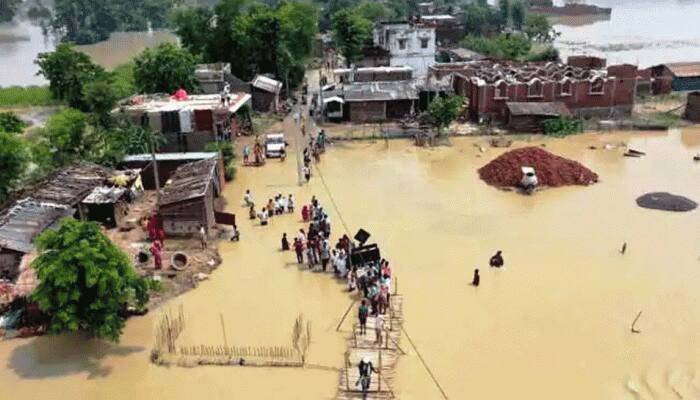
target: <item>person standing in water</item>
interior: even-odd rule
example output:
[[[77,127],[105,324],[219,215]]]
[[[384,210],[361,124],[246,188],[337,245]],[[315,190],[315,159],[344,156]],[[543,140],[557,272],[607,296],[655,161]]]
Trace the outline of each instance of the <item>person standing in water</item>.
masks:
[[[492,267],[501,268],[504,264],[504,260],[502,256],[502,251],[498,250],[496,254],[491,257],[489,264]]]
[[[479,269],[475,269],[474,272],[473,280],[472,281],[472,285],[478,287],[480,283],[480,280]]]
[[[290,246],[287,238],[287,234],[285,233],[284,232],[281,241],[281,243],[282,251],[286,251],[290,250]]]
[[[303,264],[303,254],[304,246],[302,241],[295,237],[294,242],[294,248],[296,255],[298,264]]]

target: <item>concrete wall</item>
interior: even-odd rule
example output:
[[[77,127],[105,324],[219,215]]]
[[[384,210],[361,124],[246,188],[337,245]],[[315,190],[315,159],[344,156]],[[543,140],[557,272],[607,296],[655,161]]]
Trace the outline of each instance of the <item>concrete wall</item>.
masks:
[[[390,66],[411,66],[414,70],[414,77],[421,78],[427,75],[429,65],[435,62],[436,46],[436,35],[435,28],[422,26],[410,25],[407,23],[403,24],[380,25],[374,32],[374,44],[390,51]]]

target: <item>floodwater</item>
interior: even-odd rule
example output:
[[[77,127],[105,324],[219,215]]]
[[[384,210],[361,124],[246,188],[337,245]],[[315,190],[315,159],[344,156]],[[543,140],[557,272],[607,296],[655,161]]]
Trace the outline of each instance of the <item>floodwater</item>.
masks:
[[[47,83],[43,77],[37,76],[38,68],[34,63],[38,53],[52,51],[56,48],[56,41],[51,37],[44,36],[41,28],[25,20],[12,22],[0,24],[0,87],[16,86],[42,85]],[[94,62],[106,68],[111,69],[130,60],[146,48],[155,46],[164,42],[174,42],[178,39],[173,33],[163,31],[153,32],[120,32],[112,34],[109,40],[90,45],[76,47],[91,56]]]
[[[574,17],[559,21],[554,27],[561,35],[556,44],[560,51],[562,58],[572,54],[592,54],[606,57],[609,64],[629,63],[645,67],[666,62],[691,61],[700,61],[700,27],[697,23],[700,18],[700,0],[590,0],[586,3],[613,8],[609,19],[598,17]]]
[[[455,138],[451,146],[424,150],[402,140],[340,144],[329,150],[321,162],[322,181],[317,173],[308,186],[296,187],[295,161],[270,162],[263,168],[240,168],[237,180],[224,190],[231,210],[238,212],[243,241],[223,244],[223,265],[197,289],[167,303],[163,309],[183,304],[187,324],[180,343],[217,345],[224,342],[219,314],[223,315],[229,345],[288,345],[294,320],[301,311],[312,323],[312,341],[309,359],[314,367],[301,370],[227,367],[167,368],[153,366],[148,361],[158,311],[129,321],[119,346],[65,336],[0,342],[0,384],[19,398],[109,399],[191,398],[328,399],[334,395],[351,320],[335,330],[351,299],[330,276],[297,268],[292,254],[277,251],[282,231],[291,234],[300,227],[298,215],[276,216],[268,228],[249,223],[239,201],[248,187],[259,203],[278,193],[294,193],[298,203],[316,195],[329,212],[335,235],[343,233],[343,220],[352,233],[364,227],[393,265],[404,300],[405,327],[416,348],[404,337],[402,347],[409,353],[399,360],[395,393],[401,399],[440,399],[440,394],[417,356],[418,351],[450,399],[700,399],[700,290],[700,236],[698,211],[678,214],[637,208],[634,199],[647,191],[671,191],[700,201],[700,166],[691,160],[700,149],[700,128],[665,133],[589,134],[567,139],[534,139],[530,144],[546,143],[548,150],[580,161],[601,175],[601,181],[594,186],[550,189],[529,197],[490,188],[479,180],[475,170],[505,150],[489,148],[480,158],[475,143],[483,144],[484,139]],[[638,159],[623,158],[620,150],[601,150],[603,144],[625,142],[649,155]],[[488,258],[499,248],[505,253],[505,269],[488,269]],[[482,268],[481,287],[469,286],[473,268]],[[632,321],[641,310],[637,335],[630,332]],[[623,241],[628,243],[626,255],[618,254]]]

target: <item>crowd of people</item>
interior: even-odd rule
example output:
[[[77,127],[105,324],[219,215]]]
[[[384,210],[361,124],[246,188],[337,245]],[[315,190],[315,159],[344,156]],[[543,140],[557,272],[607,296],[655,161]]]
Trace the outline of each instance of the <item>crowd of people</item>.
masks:
[[[287,213],[293,213],[295,209],[295,203],[294,196],[290,193],[286,198],[283,194],[279,193],[273,198],[269,199],[265,206],[262,207],[259,212],[256,212],[256,208],[252,193],[247,189],[243,199],[244,206],[248,208],[249,212],[249,219],[254,220],[257,218],[262,226],[266,226],[271,218],[277,215],[281,215]]]
[[[327,141],[326,135],[324,130],[321,130],[317,136],[310,135],[308,144],[303,151],[303,162],[302,173],[308,183],[310,181],[312,169],[311,166],[312,159],[318,164],[320,161],[321,154],[324,153]]]

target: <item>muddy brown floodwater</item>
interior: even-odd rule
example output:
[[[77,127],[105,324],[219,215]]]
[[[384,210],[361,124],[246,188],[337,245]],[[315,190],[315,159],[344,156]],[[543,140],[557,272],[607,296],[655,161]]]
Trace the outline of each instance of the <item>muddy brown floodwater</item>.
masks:
[[[657,399],[700,397],[700,289],[700,237],[698,212],[668,213],[636,207],[634,198],[648,191],[668,191],[700,200],[700,166],[691,159],[700,149],[700,129],[660,134],[594,134],[565,139],[538,139],[521,145],[546,143],[549,151],[582,162],[600,175],[601,182],[593,186],[552,189],[527,197],[491,188],[479,180],[476,170],[505,150],[489,149],[480,158],[473,144],[484,139],[452,139],[452,146],[425,150],[405,141],[342,143],[327,151],[320,166],[330,193],[316,175],[308,186],[297,187],[293,159],[259,168],[241,168],[236,182],[225,189],[231,208],[239,214],[242,242],[223,244],[224,262],[208,282],[163,306],[184,305],[187,322],[182,344],[222,344],[219,313],[224,314],[229,345],[288,345],[293,321],[300,311],[313,323],[310,362],[317,367],[302,370],[225,367],[161,368],[148,363],[157,311],[128,322],[120,345],[109,345],[72,336],[48,337],[0,342],[0,386],[12,389],[13,398],[110,399],[192,398],[301,399],[330,399],[335,393],[349,322],[339,334],[334,329],[350,300],[340,285],[327,276],[298,269],[291,254],[277,251],[282,231],[291,234],[299,227],[298,216],[275,217],[268,228],[249,223],[239,203],[245,189],[250,187],[258,203],[277,193],[294,193],[299,203],[315,193],[330,212],[335,235],[342,232],[341,216],[353,231],[363,226],[394,265],[400,291],[405,297],[405,328],[450,399]],[[401,399],[440,399],[440,395],[407,341],[403,341],[409,354],[400,360],[394,393]],[[624,158],[619,150],[601,150],[603,144],[625,141],[648,155],[639,159]],[[502,270],[488,269],[488,258],[500,248],[507,262]],[[481,267],[481,287],[469,286],[472,269]],[[642,333],[632,334],[629,327],[639,311],[644,311],[636,326]],[[618,254],[623,241],[628,243],[626,255]],[[330,192],[340,211],[331,206]]]

